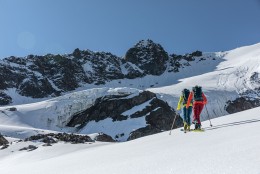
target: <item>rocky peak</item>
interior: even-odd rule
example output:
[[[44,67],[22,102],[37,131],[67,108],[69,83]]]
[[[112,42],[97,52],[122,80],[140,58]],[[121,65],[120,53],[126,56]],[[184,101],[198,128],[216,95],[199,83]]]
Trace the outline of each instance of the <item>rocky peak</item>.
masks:
[[[140,40],[137,44],[136,42],[135,47],[144,48],[150,48],[150,49],[155,46],[158,45],[156,46],[162,47],[160,45],[153,42],[152,40],[148,39],[146,40]]]
[[[163,73],[166,69],[166,63],[168,59],[168,55],[167,53],[160,44],[157,44],[153,42],[154,41],[147,39],[149,40],[143,40],[139,41],[136,45],[128,50],[125,56],[126,61],[131,62],[144,71],[144,73],[154,75],[159,75]]]

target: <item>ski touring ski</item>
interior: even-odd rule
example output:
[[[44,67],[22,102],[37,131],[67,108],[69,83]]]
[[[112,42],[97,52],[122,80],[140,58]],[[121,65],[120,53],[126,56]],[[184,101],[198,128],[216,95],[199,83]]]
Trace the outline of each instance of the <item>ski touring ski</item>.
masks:
[[[189,130],[179,129],[185,133],[189,132],[204,132],[206,130],[202,129],[190,129],[190,131]]]

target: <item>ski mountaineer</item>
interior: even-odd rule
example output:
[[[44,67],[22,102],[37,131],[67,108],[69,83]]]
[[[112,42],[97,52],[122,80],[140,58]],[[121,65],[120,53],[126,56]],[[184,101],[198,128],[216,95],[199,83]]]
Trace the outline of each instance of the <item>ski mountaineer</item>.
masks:
[[[207,104],[207,99],[203,92],[202,91],[202,87],[195,85],[197,86],[193,87],[191,92],[190,93],[188,98],[186,108],[188,108],[187,106],[189,106],[192,101],[193,103],[193,119],[192,123],[195,124],[195,129],[201,130],[201,126],[200,115],[202,111],[205,104]]]
[[[180,110],[182,108],[183,118],[184,128],[185,133],[187,129],[189,132],[190,130],[191,121],[190,117],[192,112],[192,100],[187,106],[187,101],[190,94],[190,91],[188,89],[184,89],[183,88],[182,93],[180,96],[177,108],[177,110]]]

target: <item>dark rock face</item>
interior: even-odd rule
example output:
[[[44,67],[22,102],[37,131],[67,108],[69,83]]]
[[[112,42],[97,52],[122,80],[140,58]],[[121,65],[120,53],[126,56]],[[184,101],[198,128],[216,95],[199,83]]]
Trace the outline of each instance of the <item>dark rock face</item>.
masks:
[[[80,78],[84,77],[84,73],[82,67],[78,64],[72,60],[66,55],[60,56],[62,55],[55,55],[47,54],[49,55],[41,56],[35,56],[27,58],[30,63],[31,61],[31,65],[29,65],[29,69],[33,71],[39,72],[41,76],[38,76],[38,80],[46,78],[47,79],[55,85],[59,90],[55,90],[53,89],[48,93],[51,94],[56,91],[58,92],[74,90],[75,88],[79,87],[78,83],[80,80],[78,79],[85,80]],[[46,83],[47,87],[48,89],[50,84]],[[49,91],[49,89],[48,90],[45,91]]]
[[[158,106],[162,106],[161,107],[154,111],[150,113],[151,114],[147,116],[146,119],[148,125],[146,127],[138,129],[132,132],[129,137],[128,140],[131,140],[145,136],[150,135],[164,131],[170,130],[174,119],[176,117],[175,123],[173,127],[173,129],[175,128],[182,127],[183,125],[183,123],[182,118],[175,114],[175,112],[168,108],[167,105],[163,104],[161,100],[156,100],[158,101],[152,101],[156,103],[157,103]]]
[[[251,83],[255,84],[260,85],[260,74],[258,72],[254,72],[251,76],[250,79]]]
[[[126,78],[131,79],[132,79],[145,76],[145,73],[139,68],[135,65],[129,62],[128,62],[124,64],[125,69],[129,72],[125,75]]]
[[[234,113],[242,111],[249,109],[250,109],[260,106],[260,100],[254,99],[249,99],[244,97],[240,97],[235,100],[233,101],[228,101],[226,107],[226,111],[231,114]]]
[[[126,111],[137,105],[139,105],[157,96],[155,94],[148,91],[144,91],[139,95],[129,99],[124,95],[125,96],[105,96],[107,97],[97,99],[94,105],[86,110],[81,112],[81,113],[73,115],[71,120],[68,124],[67,126],[72,127],[76,126],[77,125],[82,125],[79,127],[84,127],[88,122],[93,120],[94,121],[99,122],[97,121],[103,120],[109,117],[113,119],[113,121],[119,121],[126,120],[128,117],[120,114]],[[139,116],[134,116],[137,117]]]
[[[11,103],[12,103],[12,98],[6,94],[4,92],[0,91],[0,105],[7,105]]]
[[[161,45],[157,44],[156,44],[151,40],[148,39],[147,41],[143,40],[137,43],[134,47],[129,49],[126,54],[125,57],[126,61],[131,62],[144,71],[144,73],[154,75],[159,75],[163,73],[166,69],[166,61],[168,60],[168,56],[167,52],[163,49]]]
[[[50,144],[57,143],[57,141],[61,141],[68,142],[74,144],[84,143],[89,142],[93,142],[93,141],[89,136],[85,135],[79,135],[63,133],[53,134],[55,133],[52,133],[48,134],[41,134],[35,135],[25,139],[25,141],[33,141],[38,140],[45,143]]]
[[[198,58],[202,56],[202,52],[200,51],[196,51],[190,54],[180,55],[173,54],[171,55],[169,55],[169,63],[168,72],[179,72],[180,67],[181,68],[184,68],[186,66],[191,66],[190,63],[191,61],[195,61],[197,57]],[[205,60],[204,58],[203,60]]]
[[[147,125],[146,127],[138,129],[138,130],[133,131],[130,135],[127,140],[129,141],[135,139],[146,136],[151,135],[162,132],[163,131],[159,129],[150,125]]]
[[[88,50],[84,51],[81,51],[80,55],[76,55],[79,57],[72,60],[77,61],[83,68],[86,74],[86,76],[91,83],[93,82],[98,85],[99,84],[103,84],[107,81],[113,80],[116,79],[120,79],[124,78],[124,74],[122,73],[121,66],[120,67],[122,59],[110,53],[102,52],[94,52]]]
[[[0,146],[5,146],[9,144],[9,143],[0,133]]]
[[[19,87],[19,91],[21,95],[27,96],[31,96],[33,98],[42,98],[47,96],[55,92],[55,91],[52,87],[50,83],[46,78],[44,79],[37,79],[35,76],[21,83]]]
[[[49,144],[53,144],[58,142],[55,140],[53,140],[55,139],[49,136],[48,137],[44,137],[42,140],[42,142]]]
[[[66,126],[73,127],[80,125],[78,128],[82,128],[87,125],[88,122],[93,121],[98,122],[107,118],[112,118],[113,121],[121,121],[141,117],[145,117],[146,123],[149,125],[145,128],[142,128],[132,132],[131,137],[128,138],[128,140],[138,138],[141,136],[151,135],[151,134],[160,132],[161,131],[170,130],[173,119],[177,114],[173,111],[172,111],[168,104],[163,101],[158,99],[154,93],[147,91],[145,91],[134,97],[119,96],[115,97],[107,96],[103,98],[99,98],[93,106],[82,112],[77,114],[73,115],[70,121]],[[143,104],[144,103],[148,104],[139,111],[136,112],[128,116],[121,114],[127,111],[136,106]],[[182,119],[178,117],[176,121],[175,127],[179,127],[182,126]]]
[[[17,111],[17,108],[13,107],[9,107],[11,108],[7,108],[6,110],[11,111]]]
[[[98,135],[95,139],[96,141],[109,142],[116,142],[112,137],[106,134],[102,133]]]
[[[152,107],[154,105],[156,108],[152,110],[148,116],[146,118],[147,123],[150,124],[150,125],[160,129],[161,130],[165,131],[166,130],[170,130],[173,119],[176,115],[174,111],[172,111],[170,107],[163,101],[156,98],[151,103]],[[182,126],[182,118],[181,120],[178,116],[176,122],[176,127],[178,126]]]
[[[19,151],[27,150],[28,151],[32,151],[37,149],[39,147],[37,147],[33,145],[28,145],[30,146],[19,149]]]
[[[26,74],[27,70],[24,68],[19,67],[22,65],[18,65],[18,67],[15,67],[11,66],[8,58],[4,59],[5,60],[0,61],[0,75],[1,73],[0,80],[0,89],[14,88],[18,88],[19,84],[26,78]]]
[[[198,51],[196,51],[192,53],[191,54],[192,57],[198,57],[202,56],[202,52],[197,50]]]

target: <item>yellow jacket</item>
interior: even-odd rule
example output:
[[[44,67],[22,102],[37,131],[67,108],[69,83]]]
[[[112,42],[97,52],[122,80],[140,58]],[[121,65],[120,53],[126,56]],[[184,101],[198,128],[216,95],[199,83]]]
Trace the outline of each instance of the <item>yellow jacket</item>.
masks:
[[[182,94],[179,99],[178,106],[177,105],[177,110],[179,110],[183,107],[186,107],[186,104],[183,104],[184,99]],[[190,102],[189,106],[193,106],[193,104],[194,103]]]

